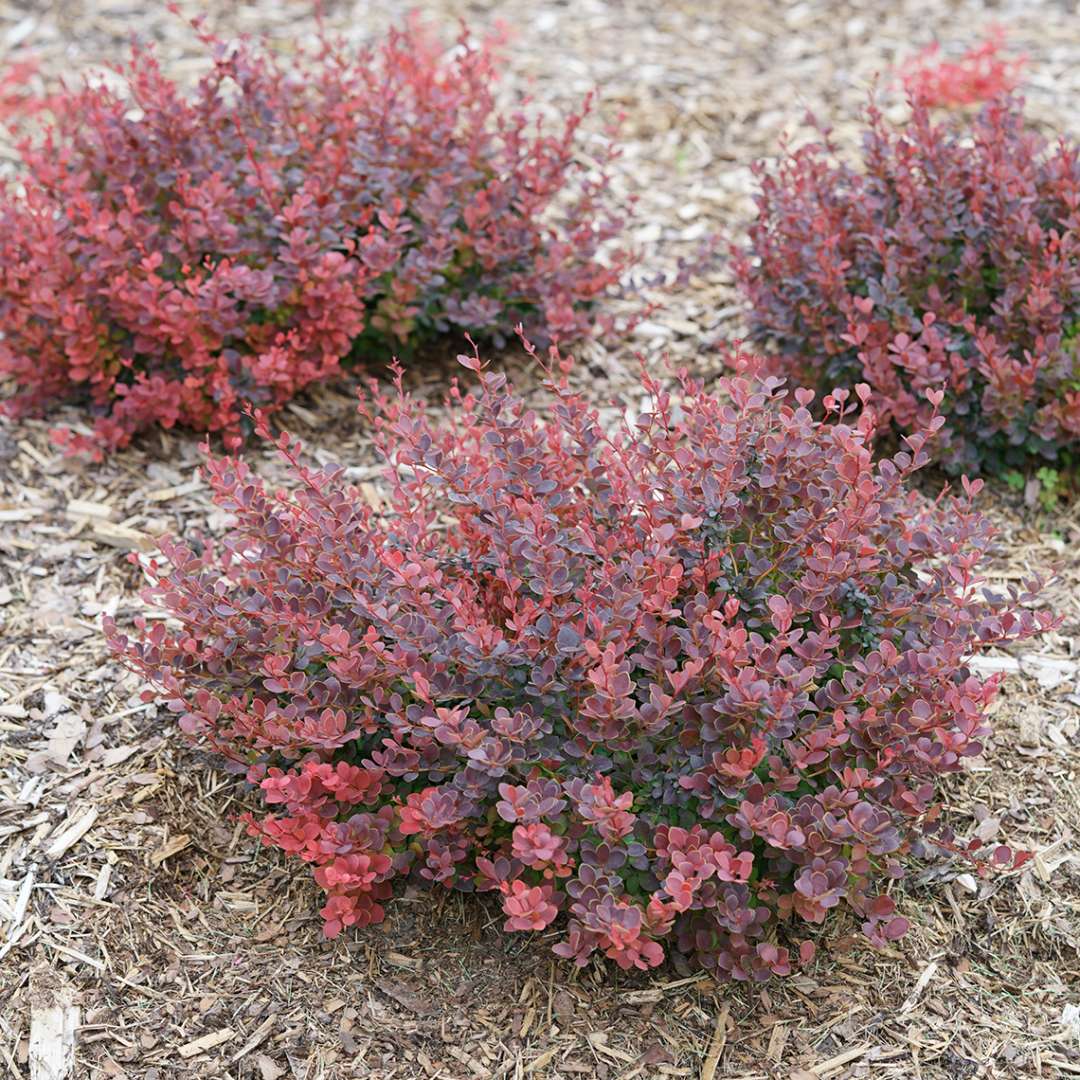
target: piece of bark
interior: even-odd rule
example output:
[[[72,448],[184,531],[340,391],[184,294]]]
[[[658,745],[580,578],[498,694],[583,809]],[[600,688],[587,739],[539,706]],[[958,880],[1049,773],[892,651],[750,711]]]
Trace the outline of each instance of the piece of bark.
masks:
[[[74,1074],[76,1034],[79,1025],[80,1009],[75,1003],[72,989],[48,961],[41,957],[31,970],[30,995],[29,1071],[31,1080],[66,1080]]]

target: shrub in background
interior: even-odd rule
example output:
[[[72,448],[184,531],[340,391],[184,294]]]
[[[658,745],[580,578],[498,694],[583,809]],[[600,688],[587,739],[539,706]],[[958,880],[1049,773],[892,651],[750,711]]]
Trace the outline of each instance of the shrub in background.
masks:
[[[565,913],[555,952],[582,964],[599,951],[626,968],[658,965],[667,946],[692,955],[719,978],[763,979],[813,955],[809,934],[839,905],[852,910],[872,942],[896,938],[906,929],[887,893],[918,835],[935,829],[935,781],[980,749],[995,681],[981,682],[964,665],[979,648],[1029,636],[1051,620],[983,592],[976,568],[991,534],[966,495],[925,505],[906,490],[910,475],[927,461],[924,431],[911,435],[910,449],[874,465],[869,447],[873,420],[840,391],[824,400],[830,423],[811,418],[809,390],[790,403],[778,380],[730,379],[717,398],[683,380],[674,396],[646,377],[647,412],[613,431],[558,379],[553,418],[545,424],[505,389],[505,376],[484,372],[478,394],[452,391],[450,426],[436,427],[408,395],[368,401],[392,487],[386,512],[375,511],[335,467],[309,469],[286,434],[278,442],[296,478],[294,491],[271,491],[238,460],[212,459],[206,467],[219,503],[237,516],[235,528],[218,551],[165,542],[147,599],[166,608],[174,627],[141,621],[133,641],[108,622],[110,644],[151,681],[186,729],[232,759],[261,790],[270,812],[249,826],[266,843],[309,863],[326,894],[326,934],[380,920],[394,880],[403,878],[501,895],[508,930],[543,930]],[[933,842],[958,846],[943,830]]]
[[[1026,62],[1025,56],[1010,56],[1004,51],[1007,43],[1005,29],[999,26],[991,29],[979,43],[971,47],[955,61],[941,58],[940,45],[936,42],[925,48],[903,66],[900,72],[901,83],[909,97],[919,99],[930,107],[958,108],[981,103],[1015,90]]]
[[[946,424],[938,453],[951,469],[994,469],[1035,456],[1053,460],[1080,437],[1080,370],[1075,353],[1080,325],[1080,166],[1075,145],[1064,139],[1049,147],[1024,125],[1021,101],[1001,98],[987,106],[972,123],[932,120],[924,103],[914,102],[911,122],[895,130],[871,107],[859,169],[840,161],[828,137],[783,156],[775,167],[758,166],[758,215],[750,228],[750,246],[735,253],[736,270],[756,333],[773,340],[783,354],[777,366],[823,388],[866,380],[883,418],[901,433],[920,429],[933,411],[926,390],[943,387]]]
[[[49,108],[51,103],[49,97],[36,93],[32,85],[40,76],[40,63],[34,56],[6,63],[0,70],[0,116],[4,121],[17,126],[19,121]]]
[[[582,164],[580,124],[589,104],[569,116],[557,135],[534,131],[524,113],[499,111],[494,96],[498,64],[491,42],[472,47],[465,37],[446,55],[413,24],[356,56],[326,42],[319,53],[287,63],[250,44],[227,45],[204,34],[215,65],[190,96],[161,72],[150,50],[136,45],[126,74],[127,94],[96,86],[53,98],[55,117],[39,140],[22,143],[25,176],[0,197],[0,368],[20,389],[9,408],[19,411],[71,397],[89,398],[95,419],[93,439],[69,439],[76,448],[123,446],[138,430],[157,424],[223,432],[235,445],[244,404],[278,407],[302,387],[336,374],[344,357],[389,356],[445,331],[498,338],[499,329],[522,323],[571,339],[591,325],[594,301],[618,279],[627,257],[619,252],[601,254],[622,224],[605,186],[611,146],[601,139]]]

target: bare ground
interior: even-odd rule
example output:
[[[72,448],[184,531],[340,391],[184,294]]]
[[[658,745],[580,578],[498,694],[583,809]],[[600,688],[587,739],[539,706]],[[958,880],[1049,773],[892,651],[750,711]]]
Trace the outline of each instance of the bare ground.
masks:
[[[321,938],[316,890],[297,868],[259,850],[236,821],[249,796],[138,699],[139,684],[111,660],[98,629],[104,611],[126,622],[141,610],[139,571],[124,558],[164,531],[220,533],[226,523],[199,482],[197,436],[160,434],[98,466],[61,459],[48,442],[47,422],[0,425],[0,1074],[47,1076],[35,1056],[64,1042],[63,1021],[77,1015],[74,1077],[354,1078],[629,1077],[893,1078],[1060,1077],[1080,1074],[1080,863],[1074,854],[1080,825],[1080,508],[1038,514],[1001,488],[985,497],[1002,533],[992,577],[1001,584],[1035,572],[1058,574],[1045,599],[1066,621],[1024,656],[1001,659],[1013,672],[997,704],[995,743],[946,789],[947,809],[961,831],[1039,852],[1020,872],[978,881],[948,862],[915,869],[898,900],[914,931],[884,955],[861,944],[852,925],[838,925],[810,973],[761,987],[727,987],[674,967],[631,978],[606,965],[578,971],[554,963],[546,941],[501,934],[497,912],[477,899],[409,893],[392,904],[386,924],[327,944]],[[666,302],[625,347],[586,346],[578,376],[601,401],[626,396],[635,349],[709,371],[717,364],[700,342],[739,331],[735,300],[721,268],[670,292],[679,261],[715,231],[736,232],[749,211],[749,162],[774,152],[784,129],[798,136],[807,107],[830,119],[843,143],[856,137],[858,110],[875,75],[935,37],[961,49],[994,20],[1030,58],[1027,94],[1038,122],[1078,133],[1080,18],[1064,3],[775,2],[596,0],[472,3],[431,0],[418,7],[437,22],[503,20],[516,34],[508,56],[508,90],[565,105],[597,86],[608,118],[623,111],[625,152],[616,183],[638,196],[643,295]],[[33,52],[53,71],[86,71],[118,58],[131,31],[158,41],[168,67],[187,79],[200,70],[199,46],[180,18],[138,2],[0,3],[0,47],[11,60]],[[285,416],[313,453],[365,468],[373,458],[347,387],[302,397]],[[263,1],[209,5],[218,30],[265,33],[284,50],[313,30],[311,4]],[[367,38],[404,13],[403,3],[327,4],[327,22],[353,38]],[[436,391],[447,371],[436,362],[412,374],[422,389]],[[519,385],[529,372],[510,357]],[[260,469],[277,465],[256,449]]]

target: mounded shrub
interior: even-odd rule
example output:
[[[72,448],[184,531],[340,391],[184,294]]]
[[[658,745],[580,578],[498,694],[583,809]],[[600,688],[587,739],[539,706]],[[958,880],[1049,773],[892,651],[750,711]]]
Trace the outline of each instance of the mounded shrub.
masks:
[[[735,252],[735,265],[756,334],[772,340],[781,352],[775,367],[822,389],[866,380],[884,421],[901,434],[921,429],[933,411],[926,391],[945,389],[941,411],[948,421],[935,451],[948,469],[993,471],[1037,457],[1053,461],[1080,439],[1080,369],[1075,352],[1080,324],[1080,166],[1075,145],[1064,139],[1051,146],[1025,126],[1021,101],[1004,98],[987,105],[974,121],[933,120],[926,105],[915,101],[910,122],[894,129],[871,107],[859,168],[841,161],[827,137],[784,155],[776,166],[758,166],[758,214],[750,228],[749,247]]]
[[[0,70],[0,116],[3,120],[17,124],[19,120],[32,116],[50,105],[48,98],[34,92],[31,84],[39,77],[40,66],[36,59],[30,58],[5,64]]]
[[[900,73],[902,85],[909,96],[918,98],[930,107],[961,108],[982,103],[1017,89],[1026,60],[1025,55],[1011,56],[1006,52],[1007,38],[1004,29],[999,26],[991,28],[980,42],[970,47],[955,61],[941,56],[940,45],[936,42],[923,49],[902,67]]]
[[[580,128],[588,102],[551,135],[536,129],[524,112],[500,110],[495,99],[499,62],[492,42],[472,46],[464,36],[449,54],[412,25],[356,55],[326,41],[320,52],[287,62],[252,44],[228,45],[204,34],[214,67],[189,95],[162,73],[149,49],[136,45],[124,74],[127,91],[89,86],[50,98],[53,117],[39,138],[22,143],[23,176],[0,195],[0,369],[19,389],[7,409],[18,412],[73,398],[90,402],[94,435],[66,438],[76,450],[122,447],[142,428],[180,424],[224,434],[233,446],[243,430],[243,405],[277,408],[303,387],[336,374],[343,359],[373,356],[384,362],[443,331],[497,339],[501,329],[523,323],[570,340],[592,325],[596,300],[618,280],[627,257],[611,248],[622,218],[606,186],[612,145],[602,139],[586,146]]]
[[[645,377],[646,412],[612,427],[553,375],[554,411],[545,423],[507,390],[503,374],[481,372],[478,392],[451,391],[449,426],[437,426],[403,390],[366,400],[390,487],[386,507],[375,510],[336,467],[308,468],[287,434],[277,440],[296,480],[292,491],[272,491],[238,459],[210,459],[206,469],[218,501],[237,521],[220,548],[165,543],[146,599],[166,609],[171,623],[139,621],[134,640],[107,623],[111,646],[147,678],[187,731],[228,757],[260,789],[268,811],[249,826],[265,843],[309,863],[326,894],[325,933],[380,920],[397,879],[500,894],[508,930],[541,931],[561,919],[554,952],[582,964],[599,951],[625,968],[659,965],[668,947],[692,956],[719,978],[765,979],[813,956],[812,936],[835,907],[851,910],[872,942],[896,939],[906,930],[888,890],[925,843],[962,850],[937,819],[935,783],[980,750],[996,680],[981,681],[964,666],[980,648],[1029,636],[1053,621],[1024,607],[1027,596],[996,598],[984,591],[976,568],[992,533],[970,502],[980,481],[931,505],[907,490],[911,475],[927,462],[926,431],[912,433],[908,449],[875,464],[870,451],[873,417],[840,390],[823,401],[827,422],[811,417],[811,392],[735,376],[714,396],[683,379],[672,393]]]

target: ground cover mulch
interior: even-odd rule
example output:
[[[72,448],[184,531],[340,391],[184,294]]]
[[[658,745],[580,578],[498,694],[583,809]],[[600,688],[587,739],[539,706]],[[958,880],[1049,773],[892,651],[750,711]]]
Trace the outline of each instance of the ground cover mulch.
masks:
[[[978,880],[957,863],[916,867],[897,899],[913,931],[885,954],[861,944],[855,924],[838,924],[811,970],[764,987],[726,986],[673,966],[629,977],[608,964],[577,971],[553,960],[547,940],[503,935],[497,907],[453,894],[407,893],[391,905],[386,924],[327,943],[321,938],[317,891],[304,873],[259,849],[236,819],[251,797],[138,698],[139,684],[110,658],[98,626],[105,612],[126,623],[142,611],[140,571],[126,559],[163,533],[220,535],[227,524],[198,476],[198,435],[159,432],[98,465],[61,458],[47,435],[56,419],[0,423],[0,1075],[44,1077],[42,1031],[74,1046],[73,1076],[146,1078],[545,1078],[872,1078],[1062,1077],[1080,1074],[1080,860],[1080,507],[1047,512],[997,485],[984,498],[1001,531],[991,578],[1000,585],[1037,573],[1056,575],[1043,600],[1065,617],[1061,629],[1019,653],[990,661],[1010,676],[995,708],[996,738],[946,790],[947,812],[960,831],[1037,852],[1020,871]],[[624,151],[614,183],[637,199],[635,295],[614,305],[628,315],[646,301],[662,304],[624,342],[583,346],[574,378],[604,405],[632,405],[636,353],[714,375],[721,365],[710,343],[740,333],[737,301],[722,263],[684,270],[713,233],[735,234],[751,209],[749,163],[776,151],[783,131],[802,138],[808,109],[829,120],[841,146],[858,139],[857,114],[874,79],[887,95],[894,63],[934,38],[960,50],[994,21],[1029,58],[1026,90],[1036,123],[1080,135],[1080,18],[1064,3],[772,2],[601,0],[428,1],[419,10],[452,33],[455,19],[508,26],[507,96],[531,95],[539,112],[599,89],[595,129],[622,113]],[[36,55],[46,72],[101,74],[134,33],[157,42],[166,69],[193,80],[205,63],[193,32],[162,4],[0,2],[0,53],[9,61]],[[314,458],[343,460],[377,500],[380,476],[348,386],[304,394],[283,415]],[[310,3],[259,0],[208,5],[210,24],[223,33],[258,32],[286,51],[315,30]],[[359,41],[405,15],[405,3],[326,3],[326,23]],[[410,370],[412,385],[437,398],[454,363],[437,355]],[[519,386],[530,387],[530,369],[512,348],[503,359]],[[249,451],[262,472],[280,470],[271,453]],[[0,167],[14,167],[12,146],[0,143]]]

